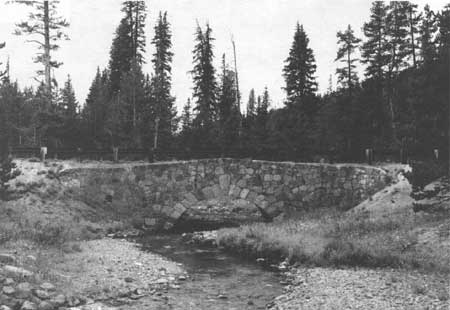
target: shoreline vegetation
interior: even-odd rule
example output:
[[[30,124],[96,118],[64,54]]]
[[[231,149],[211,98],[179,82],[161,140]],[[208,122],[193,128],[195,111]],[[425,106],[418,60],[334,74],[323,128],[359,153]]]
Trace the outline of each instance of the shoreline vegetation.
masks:
[[[276,263],[284,260],[292,265],[331,267],[403,268],[445,273],[450,273],[450,256],[447,248],[438,247],[439,242],[449,241],[450,223],[441,215],[428,215],[424,214],[377,219],[373,219],[362,216],[353,216],[333,214],[326,216],[321,212],[314,212],[298,220],[290,220],[279,223],[258,223],[246,225],[236,228],[226,228],[218,230],[216,240],[218,246],[237,254]],[[427,241],[422,240],[427,233],[432,235],[431,240]]]

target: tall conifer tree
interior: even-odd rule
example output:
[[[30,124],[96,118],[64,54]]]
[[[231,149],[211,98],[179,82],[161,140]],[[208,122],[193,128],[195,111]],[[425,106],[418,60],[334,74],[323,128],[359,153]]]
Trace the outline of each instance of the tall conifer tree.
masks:
[[[154,28],[155,33],[152,42],[155,46],[155,52],[152,60],[154,71],[154,75],[152,79],[153,91],[153,100],[154,104],[153,111],[153,119],[159,119],[158,126],[158,133],[154,132],[160,136],[157,140],[161,144],[167,148],[169,146],[174,129],[173,126],[173,121],[176,115],[176,110],[174,106],[175,99],[171,94],[171,66],[173,54],[171,50],[172,45],[170,25],[167,19],[167,12],[162,13],[160,12],[157,23]]]
[[[213,128],[213,123],[216,119],[217,109],[217,85],[213,63],[214,54],[213,51],[213,43],[212,30],[207,23],[204,31],[198,24],[196,30],[195,39],[196,43],[193,52],[193,57],[194,67],[191,72],[193,77],[194,85],[194,90],[193,97],[195,101],[194,111],[196,111],[196,115],[193,124],[194,128],[199,139],[200,147],[209,147],[214,144],[214,135],[212,134]]]
[[[297,23],[293,42],[288,57],[285,61],[286,64],[283,70],[283,74],[285,78],[286,82],[285,90],[287,94],[287,102],[288,106],[300,105],[303,98],[314,94],[317,89],[317,83],[314,76],[316,69],[315,58],[312,50],[309,46],[309,40],[303,28],[303,26]]]
[[[336,72],[338,75],[338,81],[351,92],[351,89],[358,83],[358,79],[356,71],[355,72],[356,67],[355,62],[360,61],[352,55],[358,47],[361,39],[355,37],[354,32],[349,24],[347,28],[344,32],[339,31],[337,35],[339,47],[337,54],[336,61],[340,60],[341,62],[345,63],[345,66],[338,68]]]

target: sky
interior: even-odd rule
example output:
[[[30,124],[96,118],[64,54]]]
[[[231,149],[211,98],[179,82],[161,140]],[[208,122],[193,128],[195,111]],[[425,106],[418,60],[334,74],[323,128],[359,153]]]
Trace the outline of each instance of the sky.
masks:
[[[359,0],[161,0],[146,0],[148,11],[146,30],[147,42],[146,64],[143,72],[150,73],[153,47],[150,43],[153,33],[153,29],[159,11],[167,11],[173,37],[172,90],[179,112],[192,93],[192,77],[189,72],[192,68],[192,52],[194,45],[194,35],[197,19],[202,28],[208,21],[213,31],[216,70],[220,68],[221,57],[225,52],[228,62],[232,61],[233,53],[231,40],[232,36],[236,44],[238,72],[243,105],[246,103],[250,89],[254,88],[257,94],[261,94],[267,85],[272,101],[272,107],[282,107],[285,94],[282,88],[285,84],[282,74],[282,70],[292,42],[296,23],[302,24],[310,40],[310,46],[314,51],[317,67],[316,75],[320,93],[328,89],[330,74],[335,88],[337,79],[334,75],[338,64],[334,61],[337,50],[336,32],[345,29],[349,23],[357,36],[362,37],[362,25],[369,20],[371,1]],[[64,63],[54,74],[61,87],[70,73],[79,103],[83,105],[97,67],[104,68],[108,65],[110,48],[115,30],[122,17],[121,0],[61,0],[59,11],[70,23],[67,33],[71,40],[62,42],[60,50],[55,53],[54,58]],[[17,79],[22,87],[35,85],[35,71],[41,67],[32,61],[36,48],[33,44],[25,42],[27,37],[13,35],[16,23],[26,19],[30,9],[23,5],[9,4],[0,0],[0,42],[6,42],[6,47],[0,51],[0,62],[4,62],[10,57],[10,71],[13,79]],[[416,0],[421,9],[428,2],[433,10],[440,10],[449,0],[432,0],[428,1]]]

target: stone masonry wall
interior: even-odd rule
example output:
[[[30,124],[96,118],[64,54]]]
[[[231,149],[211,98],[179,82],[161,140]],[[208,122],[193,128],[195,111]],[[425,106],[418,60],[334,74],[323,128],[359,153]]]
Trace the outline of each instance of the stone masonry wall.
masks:
[[[152,229],[168,229],[176,226],[185,228],[213,226],[218,227],[257,221],[270,221],[279,216],[307,208],[338,206],[344,209],[350,208],[386,186],[388,181],[387,174],[381,169],[369,166],[316,164],[223,159],[189,161],[148,164],[114,168],[83,168],[67,170],[61,175],[61,180],[68,193],[95,207],[110,209],[118,217],[132,216],[141,220],[146,227]]]

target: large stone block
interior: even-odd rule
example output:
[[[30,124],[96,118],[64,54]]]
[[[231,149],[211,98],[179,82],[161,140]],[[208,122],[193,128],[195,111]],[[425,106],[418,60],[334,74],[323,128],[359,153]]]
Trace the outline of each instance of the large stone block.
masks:
[[[229,191],[229,188],[231,179],[230,175],[226,174],[224,174],[219,176],[219,184],[221,189],[225,192]]]
[[[171,214],[170,213],[170,218],[173,218],[171,219],[176,220],[180,218],[186,210],[186,209],[181,203],[177,203],[173,208],[173,210]]]
[[[250,191],[250,190],[245,188],[244,190],[243,188],[240,194],[240,198],[242,199],[246,199]]]
[[[207,186],[209,187],[206,187],[201,190],[203,195],[206,200],[212,199],[215,198],[215,194],[212,188],[213,187]]]
[[[219,185],[216,184],[212,186],[212,190],[215,198],[217,198],[223,196],[223,193],[219,186]]]
[[[239,196],[240,192],[240,188],[233,184],[230,187],[230,189],[228,195],[234,198],[237,198]]]
[[[145,226],[153,227],[154,226],[157,224],[157,219],[155,218],[145,218],[144,221]]]
[[[220,175],[224,174],[224,169],[221,167],[216,167],[215,169],[215,173],[216,175]]]

